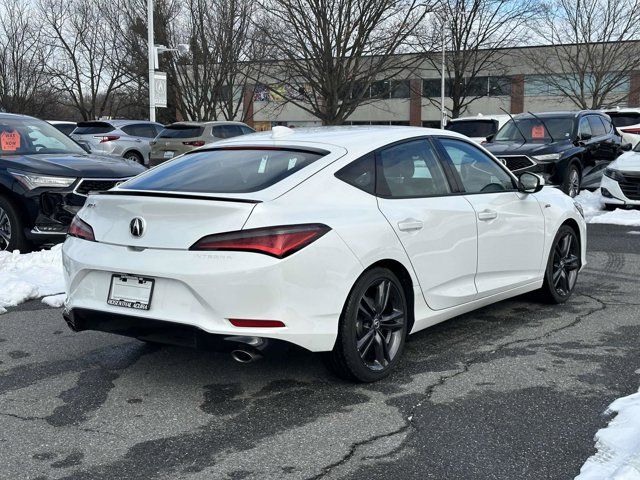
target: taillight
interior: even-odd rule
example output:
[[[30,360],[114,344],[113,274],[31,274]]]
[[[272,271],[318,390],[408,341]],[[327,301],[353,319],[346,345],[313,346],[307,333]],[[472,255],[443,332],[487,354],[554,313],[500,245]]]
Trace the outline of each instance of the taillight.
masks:
[[[104,143],[106,142],[118,140],[120,137],[115,135],[108,135],[106,136],[95,136],[94,138],[100,139],[100,142],[98,143]]]
[[[73,219],[67,233],[71,236],[91,241],[95,241],[95,238],[93,230],[91,226],[76,215]]]
[[[183,145],[187,146],[200,147],[205,145],[205,142],[201,140],[196,140],[198,141],[187,141],[183,142],[182,141]]]
[[[624,128],[620,130],[625,133],[636,134],[640,134],[640,128]]]
[[[302,224],[304,225],[283,226],[245,230],[234,232],[210,235],[203,238],[190,247],[190,250],[233,251],[243,251],[260,253],[280,258],[286,257],[300,250],[321,237],[331,229],[327,226],[322,224]]]

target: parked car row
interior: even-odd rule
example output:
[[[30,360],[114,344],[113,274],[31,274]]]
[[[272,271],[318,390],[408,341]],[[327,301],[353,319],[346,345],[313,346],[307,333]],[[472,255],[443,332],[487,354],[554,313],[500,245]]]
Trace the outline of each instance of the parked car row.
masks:
[[[525,113],[512,116],[476,117],[452,121],[447,128],[464,134],[466,130],[474,134],[489,132],[486,138],[471,137],[482,144],[512,171],[517,174],[526,171],[540,174],[547,184],[556,185],[573,198],[583,189],[598,189],[606,167],[626,150],[631,150],[631,143],[625,141],[608,114],[600,111],[581,111],[574,112]]]

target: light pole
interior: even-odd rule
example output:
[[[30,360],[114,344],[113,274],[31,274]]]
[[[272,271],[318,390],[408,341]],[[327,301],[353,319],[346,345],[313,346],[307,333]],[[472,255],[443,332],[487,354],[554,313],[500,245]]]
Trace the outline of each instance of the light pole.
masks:
[[[441,75],[441,100],[440,104],[441,108],[441,129],[444,129],[446,125],[445,92],[445,80],[446,58],[446,38],[445,31],[446,21],[443,14],[442,16],[442,52]]]
[[[148,70],[149,80],[148,78],[149,86],[149,121],[156,122],[155,99],[155,66],[156,62],[155,57],[156,56],[154,40],[154,30],[153,7],[153,0],[147,0],[148,42]]]

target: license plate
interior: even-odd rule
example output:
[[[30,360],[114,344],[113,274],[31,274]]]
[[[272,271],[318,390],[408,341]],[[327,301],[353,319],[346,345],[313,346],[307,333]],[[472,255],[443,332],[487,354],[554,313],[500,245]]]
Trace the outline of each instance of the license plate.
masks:
[[[164,158],[173,158],[173,157],[175,153],[174,151],[165,151],[164,154]]]
[[[112,274],[110,290],[107,300],[108,305],[118,306],[140,310],[149,310],[154,286],[154,279],[123,274]]]

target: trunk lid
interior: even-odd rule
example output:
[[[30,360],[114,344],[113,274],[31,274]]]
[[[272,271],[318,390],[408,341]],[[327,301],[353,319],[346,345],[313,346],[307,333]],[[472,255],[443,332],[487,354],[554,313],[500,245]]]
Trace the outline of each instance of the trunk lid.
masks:
[[[120,192],[115,194],[90,195],[79,216],[93,228],[96,241],[110,244],[146,248],[186,250],[202,237],[211,234],[241,230],[257,202],[250,200],[240,200],[183,195],[129,194],[124,195]],[[131,229],[131,221],[138,218],[142,220],[142,236],[133,236]]]

